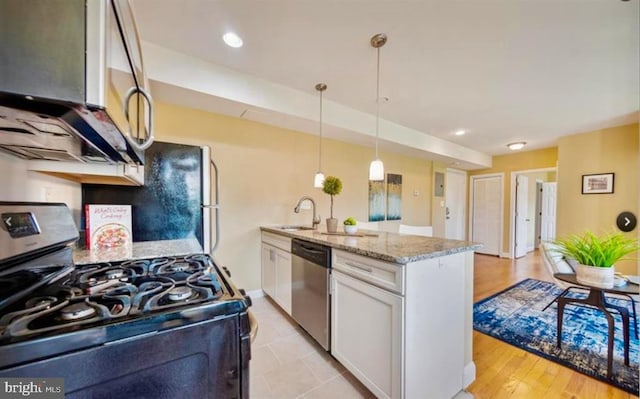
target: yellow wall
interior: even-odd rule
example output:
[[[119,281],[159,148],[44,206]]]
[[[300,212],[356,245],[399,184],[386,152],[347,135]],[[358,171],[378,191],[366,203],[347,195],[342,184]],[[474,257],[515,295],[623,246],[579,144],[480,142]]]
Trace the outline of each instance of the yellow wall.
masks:
[[[471,171],[467,174],[470,176],[497,173],[504,173],[503,189],[504,201],[503,224],[503,235],[501,252],[505,253],[509,252],[510,223],[511,179],[511,172],[525,170],[552,168],[556,167],[558,156],[557,148],[553,147],[539,150],[527,151],[504,155],[493,156],[492,168]],[[470,189],[470,184],[467,188]]]
[[[558,188],[557,235],[561,236],[581,232],[586,229],[599,233],[616,230],[616,216],[623,211],[630,211],[639,216],[639,171],[640,167],[639,140],[639,124],[634,124],[618,127],[564,137],[559,140],[558,153]],[[582,175],[587,174],[610,173],[615,173],[613,194],[581,195]],[[627,261],[616,264],[617,270],[629,274],[637,274],[637,262]],[[637,237],[639,227],[628,235]]]
[[[287,224],[311,224],[311,211],[293,212],[294,205],[302,195],[310,195],[315,199],[322,219],[329,217],[330,198],[319,189],[313,188],[313,178],[318,166],[318,135],[304,134],[237,118],[219,115],[159,102],[156,107],[156,140],[197,145],[209,145],[212,149],[212,156],[220,169],[221,197],[221,242],[215,258],[231,270],[236,284],[250,290],[260,288],[260,225]],[[324,139],[323,144],[323,173],[338,176],[343,182],[343,192],[334,199],[334,216],[341,220],[349,216],[365,222],[368,217],[368,166],[374,155],[373,149],[337,141]],[[403,178],[402,207],[402,222],[408,224],[431,224],[431,187],[432,161],[381,152],[386,172],[401,174]],[[414,189],[420,193],[417,197],[413,195]]]

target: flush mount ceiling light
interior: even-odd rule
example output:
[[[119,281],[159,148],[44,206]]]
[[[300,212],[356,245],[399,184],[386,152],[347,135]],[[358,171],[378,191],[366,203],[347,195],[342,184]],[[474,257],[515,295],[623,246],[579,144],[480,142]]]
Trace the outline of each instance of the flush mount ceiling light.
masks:
[[[318,166],[318,170],[314,177],[314,188],[322,188],[325,177],[321,170],[322,168],[322,106],[322,101],[323,91],[327,90],[327,85],[323,83],[319,83],[315,85],[315,89],[320,93],[320,101],[319,124],[319,147]]]
[[[526,143],[527,142],[516,142],[508,144],[507,143],[507,147],[512,150],[519,150],[525,147]]]
[[[243,43],[243,40],[236,34],[232,32],[228,32],[223,35],[223,40],[227,45],[231,47],[236,48],[242,47]]]
[[[467,133],[466,132],[466,131],[461,129],[454,132],[456,133],[453,133],[457,136],[461,136]]]
[[[380,47],[384,46],[387,41],[387,36],[381,33],[373,36],[370,41],[372,47],[377,48],[377,70],[376,93],[376,128],[375,151],[375,160],[371,162],[369,172],[369,181],[380,181],[384,180],[384,167],[383,162],[379,159],[378,150],[379,126],[379,112],[381,99],[379,91],[380,87]]]

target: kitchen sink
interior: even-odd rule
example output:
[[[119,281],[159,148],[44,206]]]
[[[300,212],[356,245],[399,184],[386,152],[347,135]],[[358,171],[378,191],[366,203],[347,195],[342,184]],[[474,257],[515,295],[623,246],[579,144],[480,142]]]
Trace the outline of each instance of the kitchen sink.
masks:
[[[285,231],[293,231],[308,230],[312,230],[312,227],[307,226],[293,225],[284,225],[280,226],[276,226],[277,229]]]

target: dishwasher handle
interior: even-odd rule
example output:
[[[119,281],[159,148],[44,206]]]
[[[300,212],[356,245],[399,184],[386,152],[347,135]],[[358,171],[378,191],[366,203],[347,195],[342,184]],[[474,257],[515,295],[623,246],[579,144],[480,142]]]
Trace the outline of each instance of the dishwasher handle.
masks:
[[[320,250],[317,250],[303,245],[299,245],[301,246],[299,247],[301,251],[304,251],[308,253],[315,254],[324,254],[324,251]]]
[[[291,251],[293,255],[318,265],[328,268],[330,267],[331,255],[331,251],[330,247],[315,243],[293,238],[291,245]]]

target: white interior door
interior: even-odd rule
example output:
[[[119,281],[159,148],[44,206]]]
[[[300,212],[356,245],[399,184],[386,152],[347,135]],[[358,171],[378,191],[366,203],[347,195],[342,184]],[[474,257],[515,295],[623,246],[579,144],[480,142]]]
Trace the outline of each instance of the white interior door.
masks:
[[[472,193],[473,197],[472,210],[472,241],[483,243],[483,247],[475,252],[493,255],[499,255],[501,238],[500,231],[500,226],[502,222],[501,214],[502,186],[502,176],[491,176],[487,177],[479,177],[473,179]]]
[[[515,243],[514,247],[515,257],[518,258],[525,256],[527,252],[528,220],[528,177],[524,175],[520,174],[516,176],[516,184],[515,227]]]
[[[542,187],[543,183],[540,181],[536,181],[536,194],[535,199],[536,197],[535,210],[535,223],[534,244],[534,248],[539,248],[541,241],[541,226],[542,204]]]
[[[542,199],[541,222],[541,241],[550,241],[555,239],[556,233],[556,211],[557,189],[557,182],[550,182],[548,183],[543,183],[542,188]]]
[[[462,171],[448,169],[446,174],[445,193],[446,206],[445,211],[445,237],[449,239],[465,240],[465,235],[466,181],[466,173]]]

